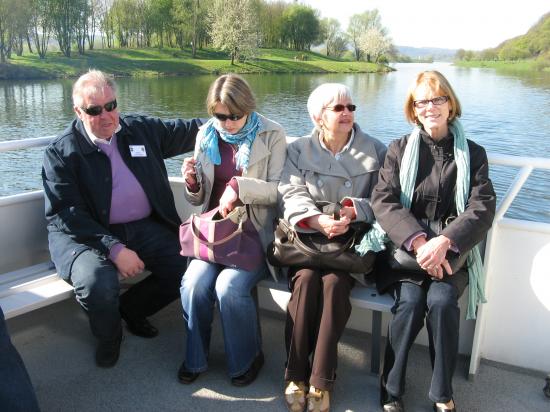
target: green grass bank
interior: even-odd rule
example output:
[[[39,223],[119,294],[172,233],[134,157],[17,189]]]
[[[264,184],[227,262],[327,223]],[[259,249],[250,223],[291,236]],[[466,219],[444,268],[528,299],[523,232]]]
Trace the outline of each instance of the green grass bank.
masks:
[[[460,61],[455,61],[454,64],[459,67],[480,68],[490,68],[505,72],[528,72],[541,71],[550,73],[550,57],[548,58],[543,58],[523,60],[513,61],[490,61],[482,60]]]
[[[199,50],[195,59],[191,58],[191,50],[147,48],[129,49],[102,49],[87,51],[85,55],[74,54],[69,58],[63,56],[58,52],[49,52],[42,61],[36,54],[13,55],[7,64],[0,64],[0,80],[69,78],[78,76],[92,67],[118,76],[145,77],[232,73],[359,73],[388,72],[394,70],[388,66],[372,63],[336,60],[317,53],[276,49],[260,49],[257,58],[232,64],[225,53],[209,49]]]

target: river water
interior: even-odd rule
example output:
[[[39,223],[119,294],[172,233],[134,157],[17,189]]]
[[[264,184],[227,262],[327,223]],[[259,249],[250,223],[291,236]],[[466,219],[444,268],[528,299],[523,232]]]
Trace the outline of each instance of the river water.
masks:
[[[342,74],[310,75],[266,74],[245,76],[256,94],[260,112],[283,125],[289,135],[308,135],[312,126],[306,110],[306,101],[311,90],[323,82],[342,82],[350,87],[357,105],[356,120],[363,129],[386,144],[410,131],[411,127],[405,122],[402,108],[407,88],[420,70],[438,69],[449,79],[463,106],[462,121],[468,137],[485,147],[488,152],[534,157],[550,157],[550,73],[500,74],[491,69],[458,68],[446,63],[429,64],[397,64],[397,71],[386,74]],[[72,119],[71,88],[73,80],[0,82],[0,141],[55,135],[64,129]],[[165,118],[206,116],[204,101],[209,86],[216,76],[191,76],[151,79],[119,79],[119,108],[122,113],[141,113]],[[41,188],[40,173],[42,148],[0,154],[0,197]],[[550,172],[534,171],[506,216],[550,223]],[[516,173],[515,169],[495,166],[490,171],[500,199]],[[179,175],[180,158],[167,161],[170,175]]]

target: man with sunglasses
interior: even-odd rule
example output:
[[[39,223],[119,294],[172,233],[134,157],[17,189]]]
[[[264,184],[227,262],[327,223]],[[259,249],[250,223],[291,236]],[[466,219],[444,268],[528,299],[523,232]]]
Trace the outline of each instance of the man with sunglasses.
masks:
[[[60,277],[73,285],[77,300],[87,313],[93,335],[97,338],[96,363],[102,367],[113,367],[118,360],[122,336],[121,317],[132,334],[148,338],[156,336],[159,331],[146,319],[178,297],[181,278],[186,268],[186,258],[179,255],[179,242],[177,232],[180,223],[163,159],[193,150],[197,131],[201,123],[200,119],[167,121],[143,116],[118,116],[115,82],[100,71],[91,70],[78,79],[73,88],[74,111],[77,117],[65,131],[46,148],[42,172],[50,251]],[[119,297],[119,278],[133,278],[146,268],[152,273],[131,287]]]

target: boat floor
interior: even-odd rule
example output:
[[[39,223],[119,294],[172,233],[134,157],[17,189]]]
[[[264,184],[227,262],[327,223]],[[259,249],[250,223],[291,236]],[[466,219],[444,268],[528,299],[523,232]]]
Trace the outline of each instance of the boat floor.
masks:
[[[248,387],[238,388],[231,385],[226,374],[222,336],[217,316],[214,324],[209,369],[190,385],[181,385],[175,377],[182,359],[184,346],[184,333],[179,302],[174,303],[150,319],[161,331],[156,339],[144,339],[125,333],[119,363],[112,369],[98,369],[94,362],[94,344],[85,315],[74,300],[68,300],[9,320],[8,325],[14,343],[23,357],[36,390],[42,412],[87,411],[225,411],[229,408],[235,411],[286,411],[282,394],[285,356],[284,345],[284,321],[280,314],[261,312],[263,343],[266,362],[257,380]],[[546,399],[542,391],[544,374],[530,373],[483,363],[474,381],[467,379],[468,359],[461,356],[454,379],[454,395],[459,411],[550,412],[550,399]],[[370,347],[370,338],[368,334],[346,330],[339,347],[338,376],[332,400],[332,411],[379,411],[378,398],[378,378],[370,373],[369,356],[365,349]],[[427,395],[431,374],[428,350],[421,346],[414,346],[411,351],[407,376],[407,386],[404,401],[407,412],[431,411],[432,407]]]

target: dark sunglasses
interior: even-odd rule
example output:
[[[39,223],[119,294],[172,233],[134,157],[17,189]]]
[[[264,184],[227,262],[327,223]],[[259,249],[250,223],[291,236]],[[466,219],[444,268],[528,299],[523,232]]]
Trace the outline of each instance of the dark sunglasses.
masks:
[[[105,105],[101,106],[97,105],[84,108],[82,106],[81,110],[90,116],[96,116],[100,115],[103,111],[104,108],[107,112],[110,112],[117,108],[117,103],[116,99],[114,100],[106,103]]]
[[[229,114],[229,115],[218,113],[213,113],[213,116],[217,119],[222,122],[224,122],[228,120],[235,121],[237,121],[244,117],[244,113],[243,115]]]
[[[331,110],[335,112],[341,112],[345,110],[347,108],[350,112],[354,112],[356,110],[357,106],[353,104],[349,104],[345,105],[341,104],[337,104],[331,107],[325,107],[325,109]]]
[[[449,96],[442,96],[431,99],[421,100],[414,100],[413,103],[416,108],[425,108],[430,102],[434,105],[441,105],[445,103],[449,100]]]

